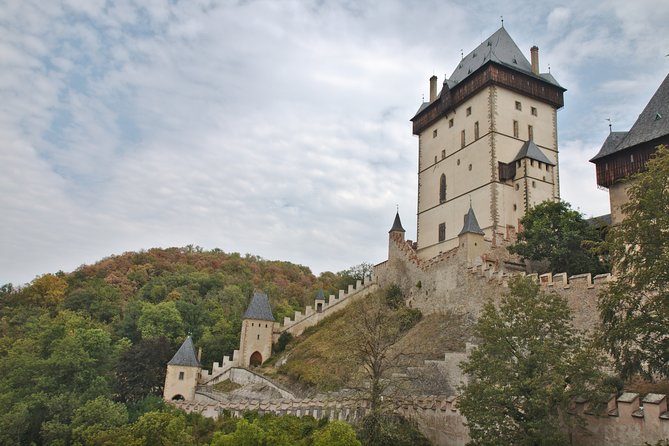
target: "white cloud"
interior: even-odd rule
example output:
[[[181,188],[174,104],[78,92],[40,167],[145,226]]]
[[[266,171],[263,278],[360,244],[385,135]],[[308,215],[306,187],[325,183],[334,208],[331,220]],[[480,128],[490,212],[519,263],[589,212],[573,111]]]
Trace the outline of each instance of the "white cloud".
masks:
[[[77,0],[38,2],[24,1],[0,5],[0,143],[0,162],[7,174],[0,178],[0,243],[5,251],[0,261],[0,282],[24,282],[43,272],[69,269],[114,253],[150,247],[194,244],[304,263],[316,271],[342,269],[361,261],[381,261],[385,256],[387,231],[398,203],[409,238],[415,238],[417,144],[408,121],[426,92],[430,74],[452,73],[462,49],[467,52],[499,26],[498,15],[483,17],[478,13],[489,3],[421,2],[307,2],[119,1],[111,3]],[[652,65],[654,54],[665,46],[668,38],[653,36],[650,27],[635,26],[636,21],[666,22],[667,6],[646,1],[636,10],[620,2],[609,6],[571,1],[557,7],[511,3],[504,13],[507,28],[524,51],[535,42],[541,46],[543,67],[550,63],[555,77],[569,89],[560,119],[562,196],[589,215],[604,213],[607,195],[595,189],[593,168],[586,160],[596,153],[608,130],[603,119],[612,115],[620,123],[633,121],[666,71],[665,59]]]

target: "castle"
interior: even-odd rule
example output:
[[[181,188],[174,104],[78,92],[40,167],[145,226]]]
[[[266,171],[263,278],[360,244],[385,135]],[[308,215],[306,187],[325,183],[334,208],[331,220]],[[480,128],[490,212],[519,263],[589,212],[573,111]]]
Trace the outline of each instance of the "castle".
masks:
[[[525,274],[524,267],[508,255],[505,247],[520,229],[519,220],[530,207],[544,200],[559,199],[559,171],[557,133],[557,110],[563,106],[563,89],[550,73],[540,73],[538,47],[531,47],[531,61],[526,59],[503,26],[465,57],[437,93],[437,77],[429,78],[430,95],[412,119],[414,134],[418,136],[418,201],[416,242],[408,240],[397,212],[388,236],[388,259],[374,267],[374,276],[326,298],[320,292],[313,305],[280,323],[274,320],[267,295],[255,293],[243,318],[239,349],[208,371],[202,369],[191,339],[187,339],[168,364],[164,397],[183,409],[215,416],[223,410],[238,414],[245,410],[356,420],[366,412],[366,402],[354,400],[297,400],[290,392],[248,369],[268,360],[272,346],[285,331],[298,337],[304,330],[356,300],[392,283],[401,286],[408,305],[425,313],[451,312],[476,318],[486,300],[496,300],[512,275]],[[631,173],[642,169],[655,144],[668,140],[669,75],[635,124],[627,134],[612,133],[592,161],[597,164],[597,184],[609,188],[614,222],[622,218],[618,210]],[[574,444],[594,445],[654,443],[669,436],[669,416],[666,395],[648,394],[642,401],[638,395],[627,393],[611,400],[604,417],[588,416],[584,432],[574,437]],[[437,444],[463,445],[469,440],[463,417],[457,412],[456,396],[398,399],[396,411],[415,420],[425,435]],[[575,315],[575,327],[588,330],[598,322],[597,293],[611,278],[608,273],[594,277],[587,275],[547,274],[533,276],[544,288],[566,297]],[[207,392],[207,387],[227,379],[237,382],[262,382],[282,397],[268,401],[224,401]],[[447,352],[438,365],[447,369],[452,380],[462,380],[457,365],[467,352]],[[589,408],[580,401],[574,410],[588,414]]]

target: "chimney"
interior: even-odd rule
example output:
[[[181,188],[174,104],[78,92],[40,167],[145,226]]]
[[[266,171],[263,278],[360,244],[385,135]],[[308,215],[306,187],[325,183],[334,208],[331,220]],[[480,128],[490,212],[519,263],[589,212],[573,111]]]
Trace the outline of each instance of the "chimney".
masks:
[[[430,91],[429,100],[431,104],[436,98],[437,96],[437,77],[438,76],[434,75],[430,78]]]
[[[531,69],[533,73],[538,75],[539,73],[539,50],[537,46],[536,45],[530,48],[531,55]]]

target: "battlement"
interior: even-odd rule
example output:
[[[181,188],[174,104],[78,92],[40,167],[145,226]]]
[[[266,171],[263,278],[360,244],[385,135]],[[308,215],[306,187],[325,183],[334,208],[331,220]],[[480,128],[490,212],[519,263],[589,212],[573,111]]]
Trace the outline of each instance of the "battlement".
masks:
[[[338,420],[350,422],[354,422],[362,418],[369,409],[368,403],[361,399],[314,399],[309,398],[300,400],[285,399],[265,401],[253,400],[217,402],[171,401],[170,404],[189,413],[195,412],[207,417],[216,418],[224,411],[229,411],[234,417],[241,417],[245,412],[256,411],[261,414],[271,413],[277,415],[312,416],[319,419],[327,417],[331,420]]]
[[[315,325],[323,319],[345,308],[348,304],[377,290],[378,284],[375,276],[373,275],[362,280],[357,280],[355,285],[349,284],[347,291],[339,290],[338,295],[330,295],[328,300],[322,299],[316,299],[313,306],[306,306],[304,312],[296,311],[293,318],[285,317],[281,325],[275,323],[273,335],[275,343],[283,332],[288,332],[295,336],[301,335],[305,329]]]

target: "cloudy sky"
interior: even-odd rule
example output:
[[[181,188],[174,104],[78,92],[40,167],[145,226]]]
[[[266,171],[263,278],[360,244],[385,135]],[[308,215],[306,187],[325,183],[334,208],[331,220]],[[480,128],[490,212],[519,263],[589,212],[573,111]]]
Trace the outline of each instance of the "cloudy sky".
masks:
[[[415,238],[417,140],[412,134],[409,120],[428,91],[428,77],[453,73],[459,59],[500,27],[500,15],[507,30],[529,59],[529,47],[539,45],[541,70],[549,70],[566,89],[564,108],[558,113],[562,197],[588,216],[608,213],[607,193],[596,189],[593,166],[586,161],[596,153],[608,132],[608,117],[616,130],[627,131],[669,70],[669,4],[664,0],[568,0],[560,2],[425,0],[343,1],[85,0],[0,0],[0,283],[22,284],[45,272],[66,271],[124,251],[191,244],[301,263],[318,273],[386,259],[387,235],[398,203],[408,238]]]

